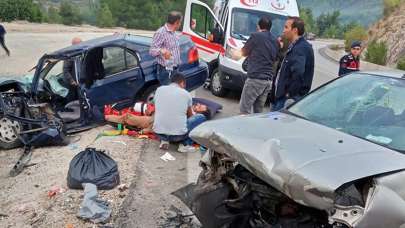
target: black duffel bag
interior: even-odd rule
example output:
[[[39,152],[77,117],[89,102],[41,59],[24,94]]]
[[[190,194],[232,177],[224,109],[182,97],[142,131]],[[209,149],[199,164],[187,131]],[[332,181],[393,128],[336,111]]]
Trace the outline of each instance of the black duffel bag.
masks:
[[[98,189],[105,190],[112,189],[118,185],[119,185],[120,181],[119,173],[117,163],[110,157],[104,153],[104,151],[97,150],[94,148],[87,148],[75,156],[70,163],[69,169],[67,177],[67,184],[69,188],[74,189],[83,189],[82,183],[91,183],[97,186]]]

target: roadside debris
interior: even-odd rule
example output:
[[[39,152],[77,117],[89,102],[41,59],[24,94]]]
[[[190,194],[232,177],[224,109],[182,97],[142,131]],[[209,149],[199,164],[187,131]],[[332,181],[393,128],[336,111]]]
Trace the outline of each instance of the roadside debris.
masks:
[[[98,189],[109,190],[107,189],[112,189],[117,186],[120,182],[120,178],[117,163],[110,157],[104,153],[105,151],[98,150],[94,148],[87,148],[75,156],[70,163],[67,179],[67,183],[69,188],[74,189],[82,189],[82,183],[92,183],[96,185]]]
[[[162,156],[160,157],[163,161],[167,162],[169,161],[173,161],[177,159],[168,152],[167,152]]]
[[[181,227],[188,228],[201,227],[196,220],[195,215],[193,214],[185,214],[178,208],[172,205],[171,206],[167,212],[166,211],[166,216],[165,220],[161,225],[162,228],[174,228]]]
[[[85,183],[83,184],[84,192],[84,198],[79,211],[78,216],[80,218],[87,220],[89,220],[95,223],[103,223],[107,222],[111,215],[112,210],[110,208],[107,202],[98,198],[97,187],[96,185],[89,183]]]
[[[64,193],[66,191],[65,189],[58,186],[52,186],[48,192],[48,197],[51,198],[57,195],[58,194]]]
[[[9,175],[12,177],[19,175],[28,164],[31,160],[32,154],[32,147],[30,146],[26,146],[25,145],[24,150],[20,157],[16,163],[10,171]]]
[[[129,188],[128,187],[126,184],[122,184],[118,186],[118,190],[121,192],[125,191]]]

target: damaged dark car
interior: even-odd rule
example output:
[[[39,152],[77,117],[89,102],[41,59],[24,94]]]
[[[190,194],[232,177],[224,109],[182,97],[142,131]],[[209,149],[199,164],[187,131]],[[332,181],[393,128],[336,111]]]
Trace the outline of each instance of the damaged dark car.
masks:
[[[154,92],[159,85],[156,75],[156,60],[148,54],[152,38],[125,34],[113,35],[86,41],[49,54],[45,54],[38,62],[33,75],[20,78],[6,78],[0,79],[0,149],[10,149],[21,145],[30,146],[43,146],[51,144],[60,144],[66,141],[66,135],[86,130],[104,123],[103,109],[106,104],[118,104],[117,108],[129,107],[137,100],[150,101],[153,97]],[[181,63],[178,70],[185,75],[187,82],[187,89],[191,91],[203,85],[208,75],[208,69],[206,64],[199,61],[197,48],[188,37],[180,36]],[[64,66],[65,62],[70,62],[72,66],[73,83],[68,84],[66,78],[66,71]]]
[[[203,169],[196,183],[185,186],[174,193],[193,211],[204,227],[337,227],[392,228],[405,227],[405,125],[405,77],[403,73],[373,72],[352,73],[333,81],[315,90],[301,100],[291,105],[280,112],[234,117],[205,123],[193,130],[190,135],[195,141],[210,149],[200,162]]]

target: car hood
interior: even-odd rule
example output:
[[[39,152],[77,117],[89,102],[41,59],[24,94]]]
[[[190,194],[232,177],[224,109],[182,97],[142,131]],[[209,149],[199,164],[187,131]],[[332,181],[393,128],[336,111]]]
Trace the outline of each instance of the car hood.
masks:
[[[399,170],[405,169],[405,155],[373,143],[344,133],[331,128],[283,113],[273,112],[268,114],[239,116],[221,120],[211,121],[201,125],[191,132],[192,139],[201,144],[220,153],[225,153],[263,180],[299,203],[320,209],[327,209],[333,207],[334,191],[344,184],[362,178]]]
[[[23,88],[26,93],[30,88],[31,84],[32,84],[33,76],[32,74],[26,74],[28,75],[12,76],[0,76],[0,87],[3,86],[16,83]]]

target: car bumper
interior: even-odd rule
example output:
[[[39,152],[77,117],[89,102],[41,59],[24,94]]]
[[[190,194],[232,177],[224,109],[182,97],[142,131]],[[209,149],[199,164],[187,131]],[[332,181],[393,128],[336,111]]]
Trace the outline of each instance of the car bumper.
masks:
[[[224,88],[237,91],[242,91],[245,81],[247,77],[247,74],[243,72],[235,70],[225,66],[221,65],[220,65],[219,69],[223,76],[222,78],[221,76],[221,83]]]
[[[190,91],[194,90],[202,86],[205,82],[207,78],[209,73],[208,69],[208,65],[204,62],[200,62],[198,65],[192,68],[180,71],[185,75],[187,82],[187,90]]]

